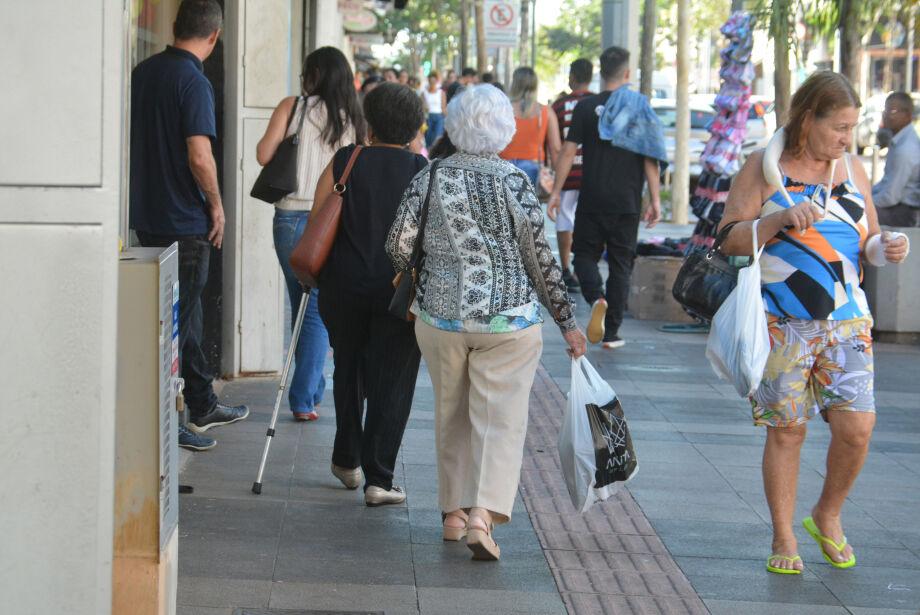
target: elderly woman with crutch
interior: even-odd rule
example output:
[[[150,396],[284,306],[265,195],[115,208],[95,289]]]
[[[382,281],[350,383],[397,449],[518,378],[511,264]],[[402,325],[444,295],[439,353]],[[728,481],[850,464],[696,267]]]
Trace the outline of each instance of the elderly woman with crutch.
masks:
[[[434,385],[436,445],[444,540],[466,540],[475,560],[498,560],[501,551],[492,537],[493,524],[509,522],[520,476],[530,391],[543,347],[541,303],[548,309],[574,356],[583,355],[587,340],[575,323],[574,308],[562,278],[562,272],[545,238],[543,212],[527,174],[496,156],[511,140],[515,130],[515,116],[507,96],[489,84],[469,88],[450,102],[445,126],[459,152],[440,160],[438,168],[419,172],[404,194],[386,248],[397,270],[404,271],[420,237],[423,256],[418,287],[415,333]]]
[[[865,262],[875,266],[903,262],[908,252],[907,237],[880,233],[869,181],[861,162],[847,153],[858,118],[859,98],[846,78],[828,70],[812,74],[794,94],[786,127],[778,132],[764,152],[753,153],[733,182],[721,227],[727,234],[721,250],[728,255],[751,255],[754,243],[765,246],[760,261],[763,294],[771,346],[762,382],[751,399],[754,423],[768,428],[762,464],[764,487],[773,523],[773,544],[765,568],[775,574],[800,574],[803,568],[793,528],[800,455],[808,421],[820,413],[831,429],[824,487],[804,525],[830,566],[848,569],[856,564],[856,554],[844,535],[841,518],[842,506],[866,459],[875,419],[873,387],[872,317],[860,283]]]

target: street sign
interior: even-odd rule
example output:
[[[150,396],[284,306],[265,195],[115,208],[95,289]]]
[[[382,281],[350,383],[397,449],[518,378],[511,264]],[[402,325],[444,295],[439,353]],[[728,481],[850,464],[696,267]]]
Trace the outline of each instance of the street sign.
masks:
[[[484,0],[483,5],[485,40],[486,45],[492,47],[514,47],[519,44],[520,26],[520,0]]]

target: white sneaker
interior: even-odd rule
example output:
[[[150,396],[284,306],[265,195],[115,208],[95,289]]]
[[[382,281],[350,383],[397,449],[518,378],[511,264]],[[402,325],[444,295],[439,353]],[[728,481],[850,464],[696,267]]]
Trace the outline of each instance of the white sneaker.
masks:
[[[331,467],[331,471],[334,476],[340,480],[345,487],[352,490],[356,489],[360,486],[363,479],[363,474],[360,467],[352,469],[342,467],[332,464]]]
[[[624,346],[626,342],[618,336],[614,335],[607,339],[602,342],[602,348],[607,349],[614,349],[619,348]]]
[[[406,496],[400,487],[394,485],[389,491],[385,490],[378,486],[369,486],[365,492],[365,502],[367,506],[371,507],[394,504],[401,504],[406,500]]]

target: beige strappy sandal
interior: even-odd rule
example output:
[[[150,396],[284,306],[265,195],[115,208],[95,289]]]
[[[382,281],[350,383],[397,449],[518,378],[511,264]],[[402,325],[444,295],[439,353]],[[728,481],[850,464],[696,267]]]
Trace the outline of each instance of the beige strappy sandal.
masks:
[[[460,541],[467,536],[469,519],[468,515],[462,510],[458,510],[447,513],[441,513],[442,525],[448,517],[453,517],[461,520],[465,523],[463,528],[449,527],[443,524],[443,541],[451,541],[453,542]]]
[[[472,559],[482,561],[497,561],[500,557],[500,548],[492,537],[493,524],[489,523],[487,531],[473,526],[471,518],[468,524],[467,541],[468,548],[473,552]]]

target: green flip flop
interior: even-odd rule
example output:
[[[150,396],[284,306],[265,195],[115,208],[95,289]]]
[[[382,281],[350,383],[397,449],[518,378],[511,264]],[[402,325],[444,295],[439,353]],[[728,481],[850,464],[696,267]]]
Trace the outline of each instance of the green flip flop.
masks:
[[[844,535],[842,542],[838,543],[832,539],[821,534],[812,517],[803,518],[803,526],[806,530],[817,543],[825,560],[834,567],[840,569],[846,569],[851,568],[856,565],[856,557],[854,552],[846,562],[838,562],[833,560],[824,549],[823,545],[827,544],[834,548],[838,552],[842,553],[847,544],[847,540]]]
[[[801,574],[801,570],[793,568],[781,568],[770,565],[770,562],[778,559],[793,563],[797,561],[801,561],[801,557],[799,555],[791,556],[786,556],[777,554],[773,554],[767,559],[766,568],[769,572],[777,574],[796,575]]]

